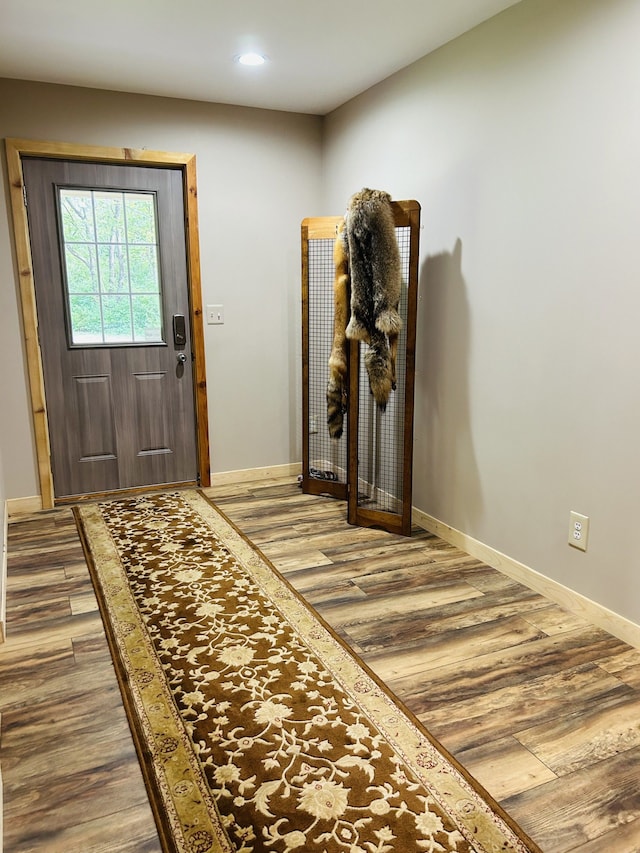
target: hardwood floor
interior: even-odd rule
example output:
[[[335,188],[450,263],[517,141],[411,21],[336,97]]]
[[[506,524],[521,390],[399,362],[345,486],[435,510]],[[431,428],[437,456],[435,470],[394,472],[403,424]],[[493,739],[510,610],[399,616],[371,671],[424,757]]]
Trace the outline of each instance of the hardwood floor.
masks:
[[[4,787],[4,853],[87,853],[92,850],[107,853],[149,853],[161,850],[86,563],[70,509],[66,508],[17,519],[9,524],[9,543],[7,597],[7,640],[0,647],[0,758]]]
[[[417,716],[514,817],[546,853],[640,853],[640,653],[418,527],[410,539],[347,525],[345,504],[327,498],[305,496],[290,478],[211,488],[205,490]],[[69,508],[14,519],[9,527],[8,640],[0,649],[1,762],[4,784],[6,853],[88,853],[92,851],[156,851],[160,849],[90,581]]]

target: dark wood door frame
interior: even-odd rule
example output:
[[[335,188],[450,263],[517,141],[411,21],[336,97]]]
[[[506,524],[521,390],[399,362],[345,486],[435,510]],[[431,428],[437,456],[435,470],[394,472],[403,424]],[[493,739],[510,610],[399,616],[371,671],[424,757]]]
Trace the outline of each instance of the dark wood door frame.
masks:
[[[183,174],[189,298],[191,319],[199,482],[204,486],[210,485],[210,465],[208,431],[208,416],[199,245],[195,155],[122,148],[112,148],[8,138],[5,143],[13,222],[13,227],[30,390],[31,407],[34,428],[42,508],[52,508],[55,504],[50,455],[48,422],[41,353],[38,338],[38,327],[30,239],[24,193],[22,159],[31,156],[102,163],[129,163],[137,165],[179,167]]]

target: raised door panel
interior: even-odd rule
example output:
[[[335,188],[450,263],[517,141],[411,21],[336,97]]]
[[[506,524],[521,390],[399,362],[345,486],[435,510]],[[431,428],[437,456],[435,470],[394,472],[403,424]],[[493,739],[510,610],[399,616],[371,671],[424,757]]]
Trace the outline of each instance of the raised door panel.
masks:
[[[112,410],[111,376],[107,375],[73,376],[75,392],[75,404],[77,412],[77,422],[76,445],[79,462],[94,462],[116,460],[116,442]]]

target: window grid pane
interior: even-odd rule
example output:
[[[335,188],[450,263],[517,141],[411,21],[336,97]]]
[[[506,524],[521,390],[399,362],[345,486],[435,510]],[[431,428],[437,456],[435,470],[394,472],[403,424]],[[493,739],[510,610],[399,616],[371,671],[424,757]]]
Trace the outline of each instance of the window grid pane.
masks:
[[[59,189],[66,292],[72,346],[110,344],[163,343],[161,302],[155,198],[152,193],[82,189]]]

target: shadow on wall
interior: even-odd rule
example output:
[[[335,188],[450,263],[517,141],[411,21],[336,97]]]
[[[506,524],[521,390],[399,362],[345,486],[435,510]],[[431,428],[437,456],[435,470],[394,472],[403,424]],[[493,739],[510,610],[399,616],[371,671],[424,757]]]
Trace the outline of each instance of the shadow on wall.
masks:
[[[461,269],[462,244],[459,238],[451,253],[446,252],[428,257],[423,264],[420,275],[417,324],[415,441],[414,452],[414,506],[464,532],[472,532],[474,523],[482,509],[482,498],[472,437],[469,393],[470,321],[466,285]]]

